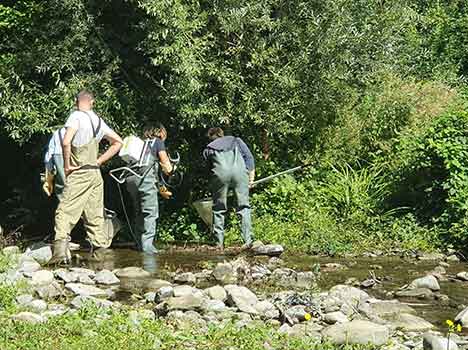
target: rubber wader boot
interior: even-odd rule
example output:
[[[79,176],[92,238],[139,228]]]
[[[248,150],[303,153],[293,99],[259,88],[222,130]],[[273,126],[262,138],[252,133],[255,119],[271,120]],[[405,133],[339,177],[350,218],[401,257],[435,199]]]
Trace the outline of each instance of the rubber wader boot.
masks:
[[[52,259],[50,260],[48,264],[50,265],[59,264],[70,264],[71,262],[71,254],[68,245],[69,242],[66,240],[58,240],[54,242]]]

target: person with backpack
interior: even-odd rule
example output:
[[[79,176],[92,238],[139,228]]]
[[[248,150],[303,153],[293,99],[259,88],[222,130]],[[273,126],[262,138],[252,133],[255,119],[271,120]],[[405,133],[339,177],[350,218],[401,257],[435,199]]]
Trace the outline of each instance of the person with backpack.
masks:
[[[241,232],[246,247],[250,247],[252,243],[252,233],[251,210],[249,199],[249,188],[252,184],[255,178],[255,163],[254,158],[249,148],[241,138],[230,136],[224,136],[224,131],[218,127],[208,129],[208,137],[211,142],[206,147],[203,152],[204,159],[208,161],[211,171],[211,178],[210,185],[212,193],[213,203],[213,231],[217,238],[219,249],[224,249],[224,228],[225,214],[227,211],[227,198],[229,189],[233,187],[237,202],[237,212],[241,218]]]
[[[63,191],[65,183],[65,178],[63,156],[62,147],[63,149],[63,140],[66,129],[63,127],[56,130],[52,135],[48,143],[47,151],[44,156],[45,172],[45,181],[43,187],[44,191],[49,197],[54,193],[59,201],[60,201]]]
[[[170,193],[159,187],[158,178],[159,166],[166,175],[170,174],[175,170],[170,160],[166,150],[165,142],[167,138],[167,132],[165,128],[162,124],[156,124],[156,126],[150,125],[146,126],[143,135],[149,146],[146,148],[146,152],[143,156],[146,160],[147,165],[142,166],[135,169],[139,176],[132,175],[126,178],[126,188],[132,200],[134,211],[134,223],[136,238],[138,242],[139,249],[148,254],[156,254],[158,251],[154,245],[154,240],[156,236],[157,226],[159,215],[158,190],[164,198],[170,197]]]
[[[122,139],[93,111],[94,99],[93,94],[87,91],[81,91],[76,98],[76,110],[70,115],[65,124],[66,130],[63,141],[63,149],[64,171],[66,178],[65,184],[61,200],[56,211],[55,220],[55,237],[51,264],[58,263],[69,263],[71,258],[69,249],[70,233],[82,215],[88,239],[93,249],[100,248],[109,248],[112,238],[104,233],[104,204],[103,181],[100,170],[100,166],[118,153],[122,145]],[[111,144],[104,153],[99,156],[99,144],[104,137]]]

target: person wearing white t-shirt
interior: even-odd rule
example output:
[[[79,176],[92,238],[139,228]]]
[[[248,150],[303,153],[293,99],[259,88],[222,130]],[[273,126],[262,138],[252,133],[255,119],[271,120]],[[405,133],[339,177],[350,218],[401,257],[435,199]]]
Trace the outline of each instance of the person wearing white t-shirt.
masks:
[[[103,181],[100,170],[101,165],[118,153],[123,143],[121,138],[93,111],[94,97],[89,91],[81,91],[76,98],[77,110],[72,113],[65,123],[66,132],[63,141],[63,151],[64,169],[66,180],[63,194],[55,215],[55,229],[54,254],[51,263],[69,263],[71,256],[68,248],[71,231],[82,215],[89,242],[94,249],[99,248],[108,248],[113,238],[105,234],[104,228]],[[103,154],[99,155],[99,144],[103,138],[111,144]]]

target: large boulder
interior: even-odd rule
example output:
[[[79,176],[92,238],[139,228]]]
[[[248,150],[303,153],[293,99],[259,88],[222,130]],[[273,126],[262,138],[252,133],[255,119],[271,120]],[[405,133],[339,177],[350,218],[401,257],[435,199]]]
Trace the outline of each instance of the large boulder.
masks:
[[[87,285],[78,283],[69,283],[65,285],[65,288],[71,291],[76,295],[87,296],[101,297],[105,297],[108,296],[107,292],[104,290],[91,285]]]
[[[344,323],[349,321],[348,317],[343,313],[341,311],[338,311],[329,313],[323,315],[323,319],[325,323],[331,324],[340,323]]]
[[[458,350],[458,346],[452,339],[448,340],[447,337],[443,337],[435,334],[429,333],[425,333],[423,336],[423,349],[426,350]]]
[[[156,291],[163,287],[171,287],[172,285],[171,283],[165,280],[157,279],[152,279],[145,284],[144,289],[147,291]]]
[[[368,310],[373,314],[381,318],[385,318],[404,313],[408,314],[409,313],[413,313],[416,311],[407,305],[395,300],[378,300],[366,303],[363,309]]]
[[[256,303],[257,305],[258,300],[257,296],[247,288],[243,286],[231,285],[226,285],[225,289],[227,293],[227,301],[228,305],[235,306],[241,311],[250,314],[258,314],[258,312],[255,308]]]
[[[390,337],[390,332],[387,327],[367,321],[359,320],[354,320],[350,322],[332,325],[326,328],[322,331],[322,336],[328,339],[333,343],[339,345],[349,344],[353,345],[355,344],[380,346],[386,344]]]
[[[148,278],[152,275],[149,272],[139,267],[125,267],[127,268],[118,269],[114,271],[113,271],[118,278],[136,279],[141,278]]]
[[[409,288],[414,289],[421,289],[419,288],[428,289],[433,291],[437,291],[440,290],[440,286],[437,280],[434,276],[430,275],[424,277],[416,279],[410,283]]]
[[[229,263],[218,263],[217,265],[212,272],[212,275],[215,280],[220,283],[225,284],[231,284],[237,282],[237,278],[238,278],[237,272],[233,266]]]

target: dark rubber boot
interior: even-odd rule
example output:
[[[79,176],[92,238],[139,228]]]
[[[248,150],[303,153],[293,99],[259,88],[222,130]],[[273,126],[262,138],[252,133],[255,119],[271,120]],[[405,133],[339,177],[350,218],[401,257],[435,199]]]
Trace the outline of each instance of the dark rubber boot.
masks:
[[[68,247],[68,241],[64,240],[56,240],[58,241],[54,241],[53,250],[53,254],[52,258],[49,262],[48,264],[50,265],[54,265],[58,264],[62,265],[67,265],[71,263],[71,255],[70,251]]]

